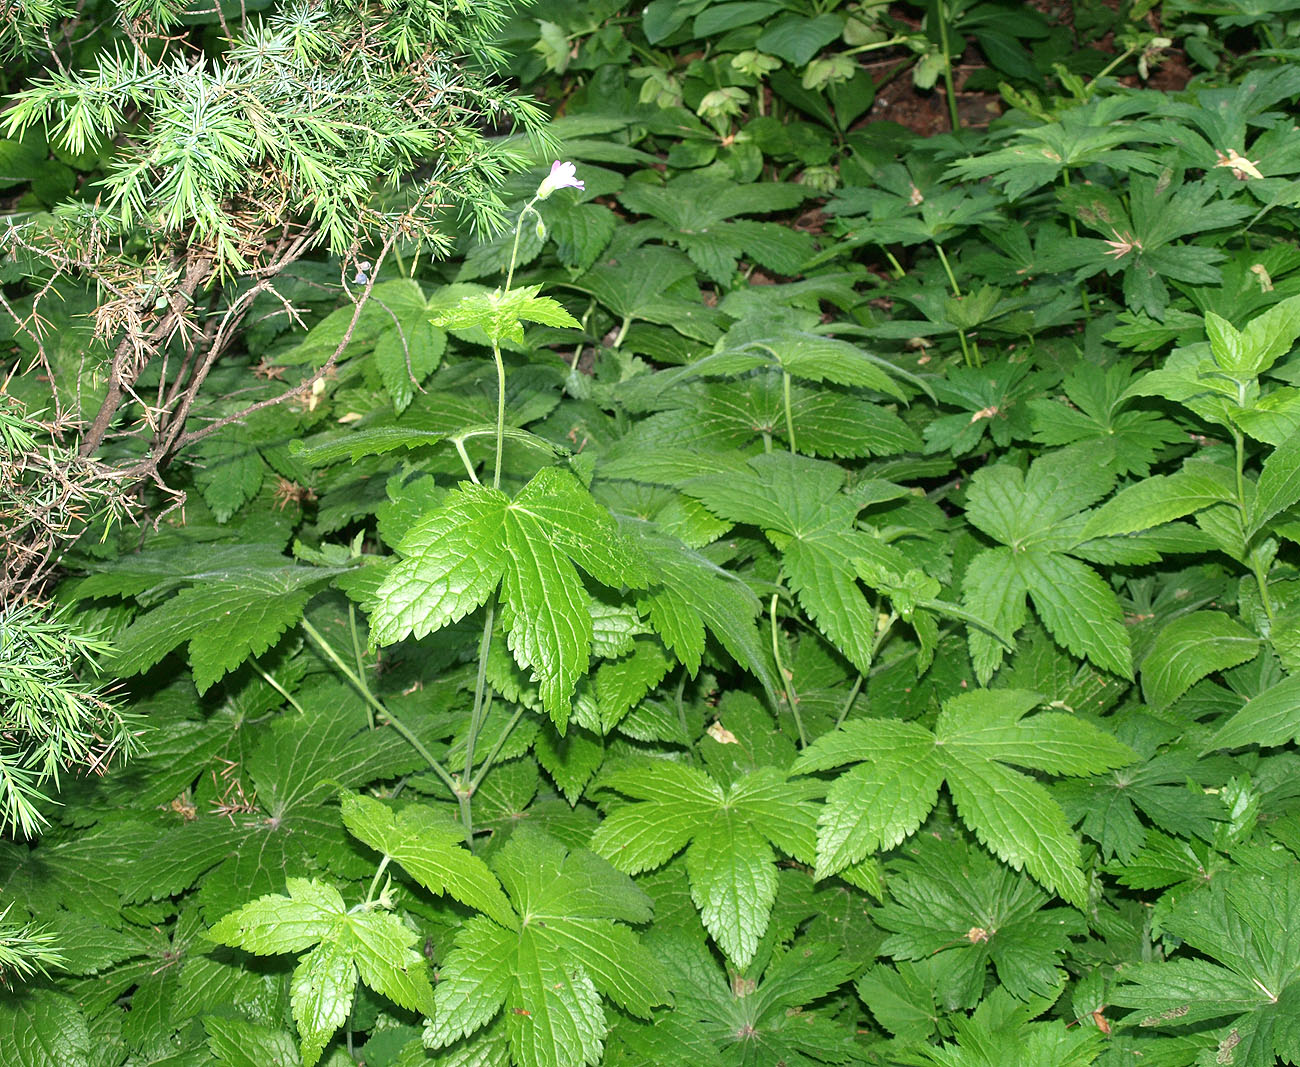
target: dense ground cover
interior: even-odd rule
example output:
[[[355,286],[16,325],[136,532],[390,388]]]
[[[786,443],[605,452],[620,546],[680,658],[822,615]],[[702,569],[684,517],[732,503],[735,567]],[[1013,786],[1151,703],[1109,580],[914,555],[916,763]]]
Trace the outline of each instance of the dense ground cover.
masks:
[[[791,0],[332,5],[109,3],[21,5],[7,34],[0,396],[0,528],[7,550],[0,629],[0,1061],[31,1067],[926,1064],[962,1067],[1300,1063],[1300,257],[1299,5],[1272,3],[897,4]]]

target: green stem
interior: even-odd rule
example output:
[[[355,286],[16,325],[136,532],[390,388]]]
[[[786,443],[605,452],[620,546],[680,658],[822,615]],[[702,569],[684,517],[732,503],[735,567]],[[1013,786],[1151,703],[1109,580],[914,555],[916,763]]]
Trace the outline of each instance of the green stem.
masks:
[[[772,646],[774,657],[787,703],[794,717],[801,748],[807,748],[808,741],[797,702],[797,695],[794,690],[792,676],[787,672],[781,655],[776,611],[779,594],[773,594],[770,604],[770,611]]]
[[[253,667],[260,676],[274,689],[297,711],[301,714],[305,714],[304,710],[289,692],[282,687],[277,681],[254,660],[252,660]]]
[[[530,211],[537,215],[535,207],[538,197],[534,196],[522,209],[516,223],[511,256],[503,293],[508,293],[512,286],[513,275],[515,270],[523,220]]]
[[[505,409],[505,370],[503,360],[498,342],[494,340],[492,348],[497,372],[498,384],[498,401],[496,427],[496,444],[493,483],[494,490],[500,488],[504,435]]]
[[[686,671],[684,667],[680,674],[675,694],[675,699],[682,735],[689,744],[690,734],[683,697],[686,678]]]
[[[946,0],[938,0],[937,9],[942,50],[944,62],[943,71],[952,132],[956,132],[960,126],[952,68],[952,59],[950,47],[948,20],[949,6]]]
[[[1243,528],[1248,523],[1249,519],[1245,490],[1244,467],[1245,456],[1244,437],[1240,431],[1231,428],[1235,451],[1235,466],[1238,506]],[[1275,615],[1268,587],[1268,573],[1247,544],[1245,548],[1250,568],[1255,579],[1265,613],[1269,622],[1270,638],[1275,628]]]
[[[365,688],[367,697],[367,716],[369,729],[374,729],[375,723],[372,704],[376,702],[370,692],[365,675],[365,666],[359,639],[355,607],[353,603],[349,601],[349,625],[358,679]]]
[[[871,661],[874,662],[878,653],[888,639],[891,633],[893,624],[897,619],[897,615],[891,611],[883,626],[879,626],[877,633],[873,642],[871,653]]]
[[[1230,431],[1234,440],[1235,452],[1235,469],[1238,506],[1244,524],[1248,519],[1245,497],[1244,480],[1244,436],[1237,430],[1231,427]]]
[[[621,348],[632,321],[631,315],[623,319],[619,330],[614,339],[612,347],[616,349]]]
[[[369,888],[365,902],[368,906],[374,899],[378,884],[390,861],[391,857],[386,854],[381,861],[376,871]]]
[[[968,341],[964,330],[959,328],[957,331],[960,344],[966,366],[974,366]]]
[[[467,845],[473,849],[472,796],[497,749],[492,754],[477,778],[473,778],[475,750],[490,704],[490,690],[485,679],[495,617],[495,598],[488,602],[479,648],[475,690],[470,722],[466,738],[466,753],[463,773],[458,787],[452,789],[457,798]],[[492,351],[497,374],[498,396],[496,426],[496,443],[492,485],[494,490],[500,490],[503,455],[506,395],[505,367],[498,339],[493,338]],[[535,204],[539,198],[535,195],[521,211],[516,223],[515,232],[503,295],[510,291],[516,266],[519,243],[524,219],[531,210],[536,215]],[[462,458],[469,470],[468,458],[462,450]]]
[[[865,675],[859,672],[853,686],[837,717],[835,724],[836,730],[842,725],[853,705],[864,683]]]
[[[488,687],[486,677],[487,661],[490,650],[495,614],[495,599],[490,599],[486,608],[484,625],[479,647],[476,681],[470,723],[466,739],[466,751],[461,786],[456,792],[458,799],[462,824],[468,845],[472,848],[473,842],[472,797],[475,787],[473,783],[474,759],[477,740],[486,719]]]
[[[370,693],[368,689],[310,622],[304,618],[299,624],[307,634],[353,685],[367,702],[380,714],[384,723],[393,727],[415,750],[426,761],[437,776],[454,795],[458,794],[456,782],[422,743],[419,738]]]
[[[1090,315],[1091,311],[1086,282],[1080,282],[1079,289],[1082,306],[1085,315]],[[1077,221],[1073,215],[1068,215],[1067,219],[1069,228],[1072,238],[1078,239]],[[1063,188],[1069,189],[1071,185],[1069,167],[1063,167],[1061,174]]]
[[[460,437],[454,437],[453,443],[464,465],[469,478],[476,485],[481,484],[477,476],[472,463],[465,448],[463,439]]]
[[[858,46],[844,50],[841,54],[847,56],[893,47],[904,43],[909,39],[903,35],[898,35],[887,40]]]
[[[1085,89],[1089,97],[1093,88],[1100,80],[1108,75],[1127,59],[1135,53],[1136,49],[1131,47],[1116,57],[1092,78]]]
[[[789,449],[791,453],[797,453],[796,439],[792,416],[791,387],[791,377],[788,371],[783,371],[783,393],[784,411]]]
[[[472,780],[469,789],[471,794],[476,792],[513,730],[523,715],[524,711],[523,707],[517,707],[516,711],[507,724]]]
[[[955,297],[961,299],[963,295],[950,262],[940,242],[934,239],[933,244],[944,270]],[[958,327],[957,331],[964,360],[967,366],[982,366],[982,359],[976,346],[972,354],[972,347],[964,330]]]
[[[1260,563],[1252,560],[1251,566],[1261,598],[1262,605],[1269,623],[1270,640],[1276,632],[1276,620],[1270,594],[1268,588],[1268,576],[1266,571]]]
[[[961,298],[963,295],[949,261],[940,242],[934,239],[933,243],[950,284],[954,294],[957,298]]]
[[[900,280],[906,276],[906,272],[894,254],[887,249],[882,249],[888,261],[891,265],[894,271],[896,280]]]

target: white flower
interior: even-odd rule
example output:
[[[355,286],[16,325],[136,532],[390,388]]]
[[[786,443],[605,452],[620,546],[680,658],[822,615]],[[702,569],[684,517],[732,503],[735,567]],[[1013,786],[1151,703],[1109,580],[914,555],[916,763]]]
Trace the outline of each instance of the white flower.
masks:
[[[546,199],[557,189],[568,188],[585,189],[585,182],[576,179],[576,169],[574,164],[570,162],[555,161],[552,165],[550,172],[537,189],[536,198],[542,200]]]

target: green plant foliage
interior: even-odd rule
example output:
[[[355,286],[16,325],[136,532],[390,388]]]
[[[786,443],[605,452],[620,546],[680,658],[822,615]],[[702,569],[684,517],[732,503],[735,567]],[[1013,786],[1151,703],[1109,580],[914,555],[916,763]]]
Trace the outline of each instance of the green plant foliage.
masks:
[[[293,1018],[301,1036],[301,1054],[307,1067],[316,1063],[330,1037],[345,1022],[350,1011],[358,972],[365,983],[401,1006],[413,1010],[431,1011],[432,989],[424,962],[412,949],[417,936],[392,915],[376,910],[346,911],[343,899],[335,889],[306,879],[288,879],[289,896],[269,895],[256,899],[214,925],[208,934],[216,941],[263,955],[304,952],[295,968],[292,983]]]
[[[465,924],[442,968],[433,1020],[423,1038],[430,1047],[443,1047],[474,1033],[503,1011],[505,1036],[514,1059],[526,1065],[578,1065],[600,1062],[605,1026],[602,996],[636,1016],[649,1017],[652,1007],[668,1002],[669,994],[660,964],[622,923],[642,923],[650,917],[649,899],[630,880],[590,853],[570,850],[543,835],[520,833],[495,857],[494,866],[516,910],[507,927],[480,917]]]
[[[1085,881],[1076,860],[1077,848],[1064,815],[1044,787],[1008,763],[1056,774],[1092,774],[1131,762],[1133,752],[1090,725],[1065,714],[1046,712],[1024,718],[1042,700],[1038,694],[1002,689],[954,697],[945,704],[933,731],[914,723],[859,719],[818,740],[796,761],[795,770],[821,770],[849,763],[862,764],[835,780],[818,824],[817,874],[833,874],[883,848],[893,847],[916,831],[935,804],[939,786],[946,783],[960,816],[982,843],[1017,870],[1024,866],[1037,880],[1078,906],[1086,899]]]
[[[998,0],[616,0],[348,5],[93,0],[15,5],[0,35],[6,58],[0,316],[0,591],[0,1061],[26,1067],[902,1067],[1102,1067],[1300,1064],[1300,172],[1293,118],[1300,96],[1294,2],[1017,4]]]
[[[413,634],[418,637],[457,621],[486,601],[502,585],[502,617],[519,667],[537,672],[541,702],[562,729],[578,678],[585,670],[592,646],[593,623],[581,621],[587,610],[585,593],[574,564],[608,586],[645,587],[649,574],[632,544],[622,540],[608,514],[603,512],[573,475],[547,467],[510,500],[498,490],[473,485],[457,489],[445,506],[413,526],[398,547],[407,560],[393,569],[377,593],[378,605],[373,618],[376,639],[386,643]]]
[[[1232,1052],[1235,1063],[1263,1065],[1300,1059],[1295,1007],[1300,996],[1300,950],[1295,919],[1300,903],[1300,871],[1291,863],[1284,870],[1270,874],[1239,872],[1183,898],[1165,921],[1166,929],[1208,956],[1211,960],[1189,959],[1137,966],[1128,976],[1128,983],[1115,992],[1115,1003],[1144,1013],[1140,1024],[1149,1027],[1187,1026],[1205,1020],[1229,1019],[1218,1035],[1220,1052]]]
[[[725,793],[713,779],[689,767],[664,764],[606,771],[601,784],[641,801],[609,814],[593,838],[593,847],[620,868],[634,874],[660,866],[687,845],[686,866],[693,900],[707,929],[730,959],[742,968],[751,961],[769,921],[778,886],[773,844],[795,858],[809,863],[815,848],[815,809],[807,802],[809,783],[787,783],[769,767],[734,782]]]

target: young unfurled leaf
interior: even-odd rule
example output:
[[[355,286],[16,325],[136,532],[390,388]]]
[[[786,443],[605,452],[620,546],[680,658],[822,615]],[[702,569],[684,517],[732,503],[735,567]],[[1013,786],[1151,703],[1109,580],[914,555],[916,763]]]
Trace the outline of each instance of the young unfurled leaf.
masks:
[[[480,327],[492,342],[510,341],[520,345],[524,338],[522,322],[528,321],[556,327],[579,327],[580,323],[554,298],[539,296],[541,285],[523,286],[506,291],[475,292],[464,295],[454,307],[437,313],[431,320],[434,325],[451,330],[470,330]]]

